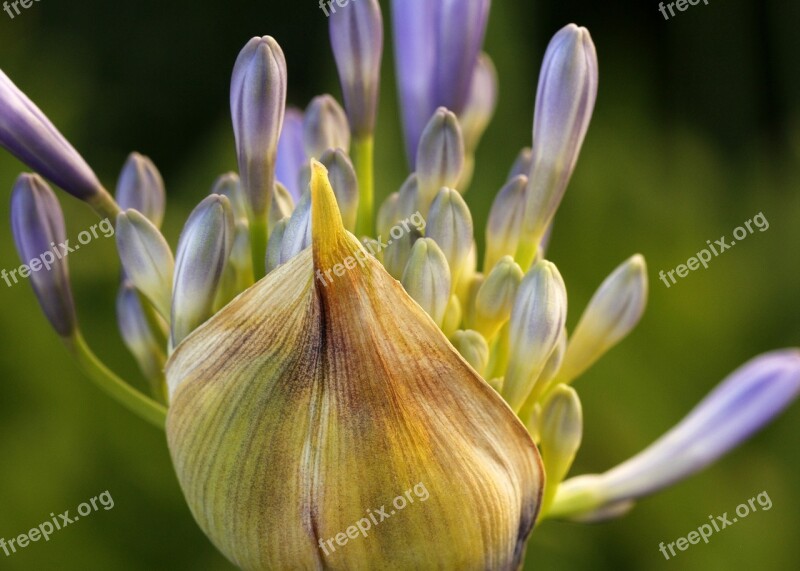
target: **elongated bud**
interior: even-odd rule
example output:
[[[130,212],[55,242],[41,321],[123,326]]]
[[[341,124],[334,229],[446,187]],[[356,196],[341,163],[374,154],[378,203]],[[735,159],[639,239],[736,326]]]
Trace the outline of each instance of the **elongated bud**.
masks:
[[[290,217],[294,210],[294,203],[291,195],[287,188],[280,183],[276,183],[274,190],[270,212],[268,228],[271,229],[282,219]]]
[[[422,134],[417,153],[417,173],[420,197],[420,205],[423,210],[427,209],[441,187],[455,187],[461,176],[465,159],[465,150],[462,132],[455,114],[444,108],[439,108],[430,120]]]
[[[383,24],[381,10],[377,0],[358,0],[349,6],[330,15],[330,39],[339,74],[350,126],[354,136],[358,138],[371,135],[374,131],[380,80],[381,59],[383,50]]]
[[[280,261],[282,246],[283,239],[289,219],[283,219],[276,224],[270,235],[266,255],[266,262],[265,264],[267,274],[281,265]]]
[[[539,424],[539,430],[541,441],[540,448],[547,476],[543,506],[547,509],[554,499],[558,487],[569,471],[580,447],[583,433],[583,423],[581,403],[576,391],[570,387],[561,385],[554,390],[543,407]]]
[[[155,225],[137,210],[130,209],[118,215],[116,223],[116,243],[121,262],[127,276],[133,284],[153,305],[164,318],[170,320],[174,260],[170,247]]]
[[[115,195],[117,203],[122,211],[133,209],[139,211],[159,229],[163,221],[166,201],[164,183],[160,173],[150,158],[134,152],[130,154],[120,174]]]
[[[478,332],[471,330],[463,330],[461,331],[456,331],[452,338],[452,342],[454,346],[464,358],[475,370],[479,375],[483,376],[485,372],[489,359],[489,346],[485,338]]]
[[[243,185],[248,195],[253,215],[259,218],[266,214],[270,204],[275,178],[276,158],[286,105],[287,75],[285,56],[279,45],[271,36],[253,37],[239,54],[233,70],[230,94],[231,111],[236,142],[239,170]]]
[[[171,348],[177,347],[184,338],[212,315],[214,302],[220,281],[233,245],[235,226],[231,205],[226,197],[219,195],[211,195],[203,200],[192,212],[181,234],[178,245],[175,267],[175,274],[172,295],[171,334]]]
[[[518,411],[531,393],[542,389],[536,383],[558,341],[566,319],[567,309],[567,295],[563,280],[555,265],[547,261],[540,261],[530,270],[521,283],[511,316],[509,332],[509,360],[504,385],[504,397],[514,410]]]
[[[588,30],[571,24],[558,32],[551,41],[546,52],[539,81],[534,122],[533,153],[524,225],[525,239],[521,245],[524,250],[517,259],[521,264],[530,263],[545,232],[560,204],[573,171],[591,118],[597,94],[598,76],[597,54]]]
[[[458,116],[463,135],[465,147],[468,155],[473,154],[479,143],[494,114],[497,105],[498,89],[497,71],[491,59],[485,54],[481,54],[477,61],[471,82],[470,91],[463,110]]]
[[[309,192],[305,192],[290,218],[287,220],[286,225],[280,240],[280,250],[277,257],[277,266],[281,265],[287,262],[308,247],[311,243],[311,197]]]
[[[234,242],[225,269],[221,278],[214,304],[214,311],[217,311],[254,283],[254,278],[249,229],[246,223],[236,222],[235,227]]]
[[[346,114],[337,101],[331,95],[322,95],[313,99],[306,110],[304,118],[304,143],[307,156],[318,159],[329,149],[341,149],[349,153],[351,136]]]
[[[67,242],[63,215],[57,199],[45,181],[36,174],[22,174],[17,180],[13,188],[11,199],[11,224],[16,248],[20,258],[30,274],[31,284],[44,314],[61,337],[71,337],[77,329],[76,314],[69,279],[68,266],[60,245]],[[10,285],[7,271],[2,270],[2,278]],[[29,277],[20,270],[20,277]],[[15,283],[17,278],[12,274]]]
[[[493,203],[486,226],[486,246],[485,267],[488,272],[503,256],[515,254],[519,245],[522,232],[527,194],[528,178],[523,175],[519,175],[507,182],[498,194]]]
[[[236,173],[230,172],[218,177],[213,186],[210,194],[218,194],[226,197],[230,202],[234,217],[237,223],[242,222],[247,223],[249,219],[248,213],[249,209],[249,204],[247,195],[245,190],[241,183],[240,178]]]
[[[523,175],[527,178],[531,172],[533,161],[532,149],[529,147],[524,147],[517,156],[508,176],[508,181],[512,180],[518,176]]]
[[[383,262],[386,269],[395,279],[401,280],[415,242],[420,238],[419,232],[412,230],[411,232],[405,233],[398,239],[389,239],[385,241],[386,247],[383,251]],[[383,236],[379,235],[378,240],[383,241]]]
[[[385,199],[378,210],[376,225],[378,235],[387,236],[393,226],[399,218],[397,214],[399,198],[399,192],[393,192]]]
[[[119,330],[125,345],[134,357],[144,376],[153,383],[157,380],[162,378],[166,357],[163,345],[155,334],[150,323],[147,318],[138,294],[132,283],[122,284],[116,302],[116,311]],[[163,388],[159,385],[153,384],[154,394],[163,395]]]
[[[499,261],[488,275],[478,291],[475,301],[475,321],[476,329],[482,333],[487,339],[493,339],[501,327],[509,320],[514,304],[519,286],[524,276],[522,269],[516,264],[511,256],[506,256]]]
[[[100,212],[107,213],[115,212],[117,208],[112,199],[83,158],[55,127],[40,109],[0,70],[0,145],[21,161],[75,197],[88,203]]]
[[[419,211],[423,206],[420,202],[418,177],[414,172],[405,180],[398,193],[398,197],[395,212],[395,219],[391,221],[393,225]],[[430,206],[426,203],[425,208]],[[389,228],[386,229],[388,234]]]
[[[570,382],[579,376],[595,363],[598,359],[619,342],[637,325],[643,314],[647,302],[648,286],[646,263],[643,257],[637,254],[627,260],[612,272],[601,285],[590,301],[569,341],[563,363],[557,379],[562,382]]]
[[[565,481],[559,490],[552,511],[551,517],[595,520],[619,515],[637,499],[674,484],[700,471],[740,444],[775,418],[800,394],[800,352],[795,348],[764,354],[753,359],[735,371],[716,388],[677,425],[642,452],[603,474],[581,476]]]
[[[476,65],[483,43],[490,8],[491,0],[472,0],[468,2],[456,2],[444,0],[436,2],[436,31],[437,45],[435,78],[437,104],[453,109],[457,113],[461,113],[468,99]]]
[[[452,286],[456,287],[460,278],[462,271],[468,261],[473,241],[473,224],[470,211],[463,198],[458,192],[452,189],[443,188],[437,195],[432,205],[427,220],[426,235],[436,241],[446,256],[451,272]]]
[[[286,112],[278,145],[276,172],[276,179],[288,189],[294,201],[299,199],[304,189],[300,186],[299,179],[301,170],[307,163],[308,159],[305,152],[303,137],[303,113],[299,109],[289,108]]]
[[[323,165],[312,163],[312,246],[235,299],[176,348],[166,368],[172,398],[167,421],[168,444],[180,485],[198,523],[225,555],[243,569],[518,569],[522,563],[524,545],[536,519],[543,481],[540,457],[523,426],[502,401],[453,348],[436,325],[344,227]],[[414,499],[392,523],[375,527],[368,513],[406,491]],[[369,537],[333,551],[327,540],[357,522]],[[348,267],[330,279],[319,274],[338,264]]]
[[[450,271],[445,257],[436,242],[429,238],[423,238],[416,241],[413,247],[401,281],[406,291],[431,317],[437,325],[441,328],[450,297]]]
[[[358,182],[355,170],[351,161],[344,151],[338,149],[325,151],[319,161],[326,167],[330,181],[335,193],[339,207],[342,213],[345,228],[352,232],[355,232],[359,200],[359,191]]]

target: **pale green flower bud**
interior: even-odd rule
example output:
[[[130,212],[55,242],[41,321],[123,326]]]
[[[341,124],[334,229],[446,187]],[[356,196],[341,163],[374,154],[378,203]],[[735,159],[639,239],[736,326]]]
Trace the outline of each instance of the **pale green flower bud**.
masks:
[[[442,187],[455,187],[461,176],[465,160],[465,150],[462,132],[455,114],[444,108],[439,108],[429,122],[422,134],[417,152],[416,170],[419,182],[420,205],[423,215]]]
[[[217,177],[210,194],[216,194],[226,196],[230,202],[236,222],[248,222],[249,218],[248,214],[249,210],[249,205],[247,195],[244,188],[241,183],[240,178],[236,173],[230,172]]]
[[[437,325],[441,328],[450,297],[450,271],[445,257],[436,242],[429,238],[421,238],[415,242],[401,280],[406,291],[431,317]]]
[[[648,286],[646,263],[643,257],[638,253],[620,265],[601,285],[590,301],[569,341],[563,363],[557,379],[561,382],[570,382],[581,375],[604,354],[623,339],[636,325],[642,317],[647,302]]]
[[[393,192],[385,199],[378,210],[376,225],[377,233],[384,236],[388,235],[391,228],[398,221],[397,213],[399,194],[398,192]]]
[[[166,320],[170,319],[174,264],[173,254],[167,242],[154,224],[137,210],[130,209],[119,214],[116,223],[116,243],[122,265],[128,278]]]
[[[445,254],[451,271],[452,287],[457,285],[463,270],[469,260],[470,252],[473,242],[473,223],[471,213],[462,196],[455,190],[447,188],[442,188],[431,206],[427,219],[426,236],[435,240]]]
[[[163,380],[163,371],[166,360],[166,356],[163,343],[154,332],[153,327],[147,318],[138,293],[131,283],[122,284],[117,297],[116,308],[117,319],[120,332],[125,345],[134,357],[141,371],[150,382],[154,394],[163,398],[164,394]]]
[[[488,271],[504,256],[515,254],[519,245],[522,229],[527,192],[528,178],[523,175],[518,175],[507,182],[495,198],[486,226],[486,251],[484,268]]]
[[[446,337],[451,338],[459,328],[462,322],[463,311],[461,303],[459,299],[456,295],[452,295],[449,301],[442,326],[441,328]]]
[[[280,183],[276,183],[275,185],[269,219],[269,228],[272,229],[279,221],[292,215],[295,206],[292,196],[286,187]]]
[[[328,175],[340,208],[345,228],[351,232],[355,231],[358,212],[359,198],[359,189],[357,177],[353,164],[347,154],[340,149],[329,149],[321,156],[320,161],[328,170]]]
[[[543,504],[545,510],[549,507],[553,500],[559,485],[565,478],[571,467],[581,443],[583,431],[582,407],[576,391],[570,387],[560,385],[553,392],[542,408],[541,418],[539,422],[541,442],[540,448],[547,476]]]
[[[461,330],[455,332],[451,340],[454,346],[464,358],[475,370],[479,375],[484,376],[489,359],[489,347],[485,338],[478,332],[471,330]]]
[[[163,220],[165,208],[165,194],[164,183],[161,175],[151,159],[138,153],[131,153],[128,158],[122,170],[118,181],[116,193],[116,200],[121,210],[135,209],[145,215],[159,229]]]
[[[304,135],[304,144],[307,156],[319,159],[328,149],[341,149],[349,153],[351,140],[350,129],[347,117],[344,111],[337,101],[331,95],[322,95],[313,99],[307,108],[304,117],[303,131]],[[306,190],[305,185],[302,190]]]
[[[509,334],[509,361],[505,377],[504,396],[512,408],[517,412],[532,393],[541,389],[536,384],[552,352],[556,346],[566,319],[567,309],[567,294],[563,280],[555,265],[548,261],[540,261],[530,270],[521,283],[511,316]]]
[[[234,242],[235,225],[230,201],[226,197],[219,195],[211,195],[203,200],[192,212],[181,234],[178,245],[172,294],[171,333],[170,345],[173,349],[188,335],[211,316],[218,287]]]
[[[307,190],[302,196],[292,215],[288,220],[286,224],[285,230],[280,240],[280,250],[277,261],[277,265],[279,266],[285,263],[308,247],[311,242],[311,199],[310,194]]]
[[[270,235],[266,255],[266,264],[265,262],[266,272],[268,273],[277,268],[280,264],[280,259],[283,239],[289,219],[285,218],[276,224]]]
[[[255,280],[251,250],[249,228],[246,222],[236,221],[234,240],[227,264],[222,276],[214,305],[215,312],[223,307],[234,298],[253,284]]]
[[[507,322],[510,317],[519,286],[524,276],[522,269],[516,264],[511,256],[504,256],[495,266],[489,274],[478,291],[475,303],[475,326],[488,340],[493,339],[503,324]]]

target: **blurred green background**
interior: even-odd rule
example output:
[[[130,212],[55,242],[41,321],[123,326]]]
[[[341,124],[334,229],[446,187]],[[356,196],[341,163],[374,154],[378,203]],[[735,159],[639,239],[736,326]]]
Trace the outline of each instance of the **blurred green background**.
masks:
[[[728,373],[756,354],[775,348],[800,345],[800,64],[800,5],[772,0],[701,3],[665,22],[653,1],[594,2],[587,0],[495,0],[485,47],[498,67],[501,93],[498,112],[478,152],[476,177],[468,195],[480,240],[490,203],[520,147],[530,144],[535,88],[543,50],[551,34],[570,20],[589,27],[598,49],[602,81],[595,116],[575,176],[560,211],[549,257],[560,266],[570,293],[572,327],[595,288],[618,263],[637,251],[647,256],[651,281],[650,304],[640,328],[576,384],[584,401],[585,440],[573,473],[600,472],[631,456],[668,429]],[[315,1],[205,2],[141,0],[135,3],[40,1],[13,20],[0,11],[0,67],[39,104],[112,189],[127,153],[135,149],[154,158],[168,185],[169,208],[164,231],[173,244],[185,217],[219,173],[236,168],[227,104],[229,76],[238,51],[252,35],[272,34],[283,45],[290,69],[290,103],[302,107],[320,91],[340,95],[327,38],[327,22]],[[0,281],[0,383],[0,536],[8,539],[108,489],[115,501],[114,510],[98,512],[9,558],[0,552],[0,568],[14,570],[232,569],[195,526],[172,473],[163,435],[121,409],[82,378],[44,319],[27,283],[9,288]],[[800,408],[796,405],[766,430],[702,474],[644,501],[624,519],[593,526],[546,522],[531,538],[526,569],[757,569],[769,571],[800,568],[800,499],[798,446]],[[140,379],[117,334],[113,309],[118,269],[113,241],[100,239],[69,259],[83,330],[99,355],[126,378]],[[387,40],[377,150],[378,193],[395,191],[407,173],[399,134],[391,43]],[[657,278],[658,271],[671,269],[761,211],[771,224],[668,290]],[[659,542],[670,542],[765,490],[774,504],[666,562],[658,550]],[[62,194],[70,239],[97,221],[85,206]],[[0,268],[16,268],[6,198],[0,201]],[[22,165],[0,152],[0,188],[9,190]]]

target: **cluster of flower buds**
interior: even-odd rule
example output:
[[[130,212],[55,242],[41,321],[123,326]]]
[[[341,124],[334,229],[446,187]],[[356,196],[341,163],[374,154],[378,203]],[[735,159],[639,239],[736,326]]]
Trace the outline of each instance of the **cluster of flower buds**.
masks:
[[[100,362],[80,335],[65,259],[31,279],[44,313],[92,379],[133,411],[165,427],[177,475],[198,524],[232,561],[244,568],[519,568],[534,522],[545,517],[593,521],[626,513],[637,499],[695,473],[747,438],[785,408],[800,393],[800,352],[791,349],[759,357],[732,375],[678,426],[644,452],[606,473],[566,479],[582,442],[583,413],[573,382],[632,331],[644,313],[648,291],[646,263],[637,253],[606,277],[571,332],[566,331],[568,290],[556,265],[546,257],[554,216],[564,196],[593,113],[598,83],[597,53],[588,31],[571,23],[550,41],[539,78],[532,145],[519,153],[490,210],[481,267],[473,218],[463,195],[475,168],[476,150],[497,103],[497,76],[490,58],[481,52],[491,0],[393,0],[396,63],[410,176],[373,214],[373,152],[383,40],[383,21],[378,0],[360,0],[330,15],[330,36],[344,96],[344,107],[328,94],[313,99],[305,110],[286,109],[287,73],[283,51],[272,37],[250,39],[236,60],[229,94],[239,171],[222,175],[188,218],[174,253],[160,231],[165,205],[163,180],[150,159],[133,153],[120,174],[115,202],[80,156],[33,103],[0,72],[0,144],[44,177],[114,220],[122,271],[117,307],[121,335],[153,389],[149,397],[133,389]],[[21,175],[12,194],[12,226],[20,256],[28,260],[65,237],[63,217],[55,196],[39,175]],[[320,546],[393,492],[422,481],[431,494],[424,510],[410,511],[369,540],[329,553]]]

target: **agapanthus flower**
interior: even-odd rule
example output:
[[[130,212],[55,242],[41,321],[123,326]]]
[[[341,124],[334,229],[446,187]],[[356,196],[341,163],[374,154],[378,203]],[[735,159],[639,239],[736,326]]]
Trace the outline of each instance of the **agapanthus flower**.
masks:
[[[151,160],[133,153],[123,168],[115,203],[77,152],[8,78],[0,73],[0,143],[33,169],[114,220],[122,269],[117,311],[121,335],[151,385],[146,396],[115,375],[90,351],[77,321],[65,258],[33,276],[32,285],[46,316],[91,379],[129,409],[165,430],[175,470],[192,514],[208,537],[232,562],[245,569],[519,569],[535,525],[549,517],[591,522],[624,514],[639,499],[691,475],[721,457],[780,413],[800,393],[800,350],[788,349],[757,357],[730,376],[681,423],[645,451],[603,474],[568,477],[583,437],[583,410],[574,382],[636,326],[645,310],[648,286],[645,258],[633,254],[604,280],[572,332],[567,332],[568,288],[547,252],[554,216],[564,196],[590,122],[598,87],[598,57],[588,30],[569,24],[555,34],[544,57],[535,107],[532,146],[509,158],[509,177],[496,196],[485,232],[485,251],[478,251],[473,218],[464,194],[475,168],[476,149],[497,103],[497,74],[482,46],[490,0],[394,0],[392,10],[405,147],[412,170],[404,184],[374,209],[373,160],[384,23],[377,0],[360,0],[330,15],[331,43],[344,94],[343,105],[325,93],[310,102],[305,112],[286,109],[287,65],[278,41],[268,36],[250,39],[234,65],[230,99],[239,173],[223,173],[187,219],[175,252],[159,232],[164,210],[164,182]],[[11,200],[14,238],[23,261],[33,258],[66,234],[59,203],[41,176],[26,173],[16,183]],[[427,501],[385,525],[372,510],[421,485]]]

